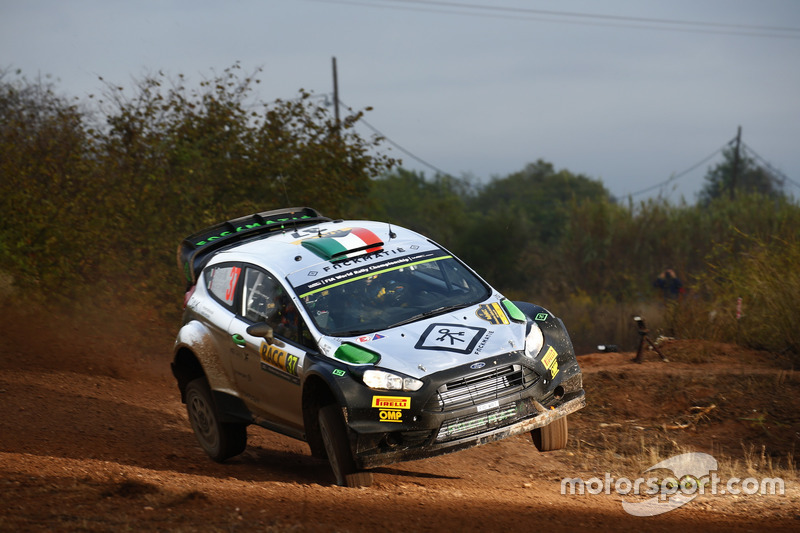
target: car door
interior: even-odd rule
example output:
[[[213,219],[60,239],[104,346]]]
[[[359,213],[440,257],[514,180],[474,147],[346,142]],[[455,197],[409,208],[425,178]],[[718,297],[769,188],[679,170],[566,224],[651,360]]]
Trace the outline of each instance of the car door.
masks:
[[[230,336],[237,341],[240,355],[232,359],[237,386],[255,413],[277,423],[298,428],[303,428],[301,393],[301,384],[307,348],[304,344],[304,323],[290,294],[277,279],[266,271],[251,265],[244,265],[241,289],[241,308],[230,324]],[[250,325],[265,322],[273,329],[274,342],[248,334],[247,329]]]

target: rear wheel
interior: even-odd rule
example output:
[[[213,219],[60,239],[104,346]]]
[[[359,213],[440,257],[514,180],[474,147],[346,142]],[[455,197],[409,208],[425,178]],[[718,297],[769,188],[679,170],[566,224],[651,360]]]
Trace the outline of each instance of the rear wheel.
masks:
[[[551,423],[543,427],[537,428],[531,431],[531,437],[536,448],[541,452],[553,451],[565,448],[568,440],[568,428],[567,417],[565,416],[551,422]]]
[[[220,417],[212,398],[210,389],[205,378],[199,378],[190,382],[186,388],[186,404],[189,420],[198,442],[203,449],[214,461],[221,462],[242,452],[246,447],[247,436],[245,424],[235,423],[224,423],[220,421]]]
[[[332,404],[320,408],[318,415],[321,438],[324,444],[326,454],[338,485],[350,487],[363,487],[370,486],[374,480],[371,472],[357,470],[351,451],[343,418],[339,407]]]

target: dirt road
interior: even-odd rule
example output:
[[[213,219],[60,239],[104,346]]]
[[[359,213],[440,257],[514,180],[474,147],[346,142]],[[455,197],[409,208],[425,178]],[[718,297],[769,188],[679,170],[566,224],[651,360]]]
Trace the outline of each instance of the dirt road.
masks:
[[[702,528],[707,531],[799,530],[800,526],[800,496],[792,469],[776,471],[787,477],[785,495],[761,496],[704,495],[678,509],[653,517],[636,517],[624,512],[619,494],[561,495],[562,478],[603,476],[605,469],[630,446],[643,446],[643,433],[653,433],[661,415],[642,393],[643,387],[629,387],[626,398],[613,400],[638,406],[626,420],[610,419],[608,379],[636,383],[660,373],[721,373],[720,384],[736,374],[731,362],[661,364],[654,358],[639,366],[629,362],[631,354],[607,354],[582,357],[589,406],[571,418],[571,437],[567,450],[539,455],[528,438],[519,437],[443,457],[375,469],[375,486],[353,490],[334,486],[327,465],[312,459],[306,444],[250,427],[247,452],[222,465],[210,461],[196,444],[168,367],[172,331],[157,320],[138,317],[136,321],[115,321],[99,316],[78,322],[66,316],[33,315],[5,306],[0,337],[0,531],[427,531],[628,530],[673,531]],[[705,442],[715,434],[716,451],[739,449],[753,423],[709,417],[695,421],[694,434],[678,443]],[[797,392],[798,376],[756,355],[745,366],[766,374],[769,380]],[[795,416],[767,431],[793,447],[800,425]],[[688,428],[674,430],[675,439],[682,439]]]

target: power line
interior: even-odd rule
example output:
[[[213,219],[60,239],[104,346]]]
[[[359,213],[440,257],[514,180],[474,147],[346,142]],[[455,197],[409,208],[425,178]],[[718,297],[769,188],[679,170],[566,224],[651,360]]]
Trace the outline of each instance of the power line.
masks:
[[[417,156],[394,141],[377,129],[362,117],[358,120],[390,144],[411,158],[439,174],[446,176],[451,176],[453,175],[439,168]],[[340,103],[346,107],[353,109],[340,99]]]
[[[621,16],[589,13],[555,11],[451,2],[444,2],[420,0],[384,0],[390,2],[413,5],[396,5],[364,2],[353,0],[310,0],[322,3],[353,5],[372,8],[377,8],[468,16],[477,16],[485,18],[520,20],[528,20],[566,24],[629,29],[640,29],[662,31],[676,31],[680,32],[788,39],[800,39],[800,27],[789,27],[758,25],[732,24],[709,22]]]
[[[800,32],[800,28],[791,27],[733,24],[655,18],[622,16],[601,14],[559,11],[476,4],[457,2],[449,2],[429,0],[387,0],[393,2],[463,8],[485,11],[491,11],[509,13],[519,13],[565,17],[608,20],[627,22],[648,23],[703,27],[707,27],[764,31]]]
[[[774,176],[773,179],[782,185],[781,180],[789,183],[800,189],[800,183],[797,182],[791,179],[778,169],[774,167],[771,163],[761,156],[750,147],[744,143],[741,144],[748,154],[753,156],[762,163],[763,166]]]
[[[690,173],[705,164],[736,142],[736,138],[733,138],[722,146],[698,162],[686,169],[669,177],[668,179],[641,190],[622,196],[632,198],[666,186]],[[358,120],[390,144],[408,156],[437,173],[446,176],[452,176],[452,174],[445,171],[428,162],[414,154],[391,139],[367,121],[363,117]],[[795,186],[800,188],[800,183],[793,180],[777,169],[768,161],[761,156],[750,147],[742,142],[741,147],[760,161],[773,174]],[[340,100],[341,104],[352,110],[347,104]]]
[[[683,171],[670,177],[666,180],[642,190],[629,194],[623,196],[625,197],[634,197],[665,186],[675,181],[688,174],[709,161],[724,150],[724,148],[730,144],[730,142],[724,145],[702,160]]]

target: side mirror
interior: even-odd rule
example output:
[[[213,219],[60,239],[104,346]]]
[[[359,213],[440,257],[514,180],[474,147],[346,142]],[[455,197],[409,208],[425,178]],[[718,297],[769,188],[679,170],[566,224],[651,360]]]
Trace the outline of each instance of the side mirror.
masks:
[[[267,343],[271,345],[274,344],[277,346],[282,347],[286,345],[284,343],[274,338],[274,333],[273,328],[263,321],[252,325],[247,328],[246,331],[249,335],[256,337],[261,337],[265,339]]]

